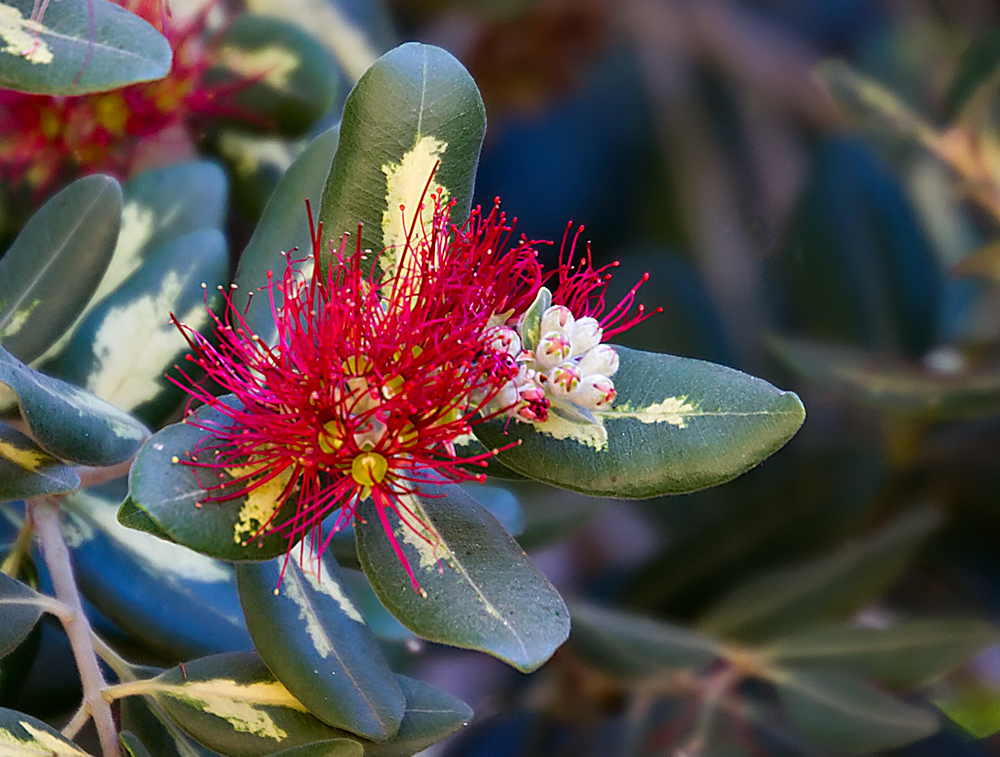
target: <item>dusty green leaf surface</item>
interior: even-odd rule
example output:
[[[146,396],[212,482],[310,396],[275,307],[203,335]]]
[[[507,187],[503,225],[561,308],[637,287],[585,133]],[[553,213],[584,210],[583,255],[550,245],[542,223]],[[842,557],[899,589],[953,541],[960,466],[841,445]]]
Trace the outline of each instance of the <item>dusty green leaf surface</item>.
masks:
[[[288,550],[288,539],[279,533],[263,533],[269,522],[280,525],[296,508],[294,497],[285,504],[286,512],[276,512],[288,476],[280,475],[242,495],[226,495],[243,485],[232,485],[232,480],[250,472],[237,467],[220,473],[211,468],[186,464],[195,460],[212,461],[213,449],[211,433],[191,423],[227,424],[232,422],[218,411],[204,405],[197,410],[194,417],[162,429],[147,441],[139,452],[129,474],[129,504],[125,513],[133,523],[137,519],[133,508],[140,508],[149,519],[142,521],[148,531],[164,535],[172,541],[208,555],[227,560],[264,560],[283,554]],[[224,401],[236,402],[230,394]]]
[[[0,4],[0,86],[25,92],[53,95],[74,95],[110,90],[138,82],[162,78],[170,71],[172,52],[167,39],[142,18],[107,0],[62,0],[47,5],[44,15],[39,18],[32,13],[40,4],[34,0],[7,0]]]
[[[298,249],[290,254],[293,259],[303,258],[312,250],[305,201],[310,200],[314,215],[318,214],[319,202],[338,145],[339,131],[335,126],[317,136],[284,173],[267,204],[251,238],[241,256],[234,281],[238,287],[232,294],[234,303],[241,312],[246,308],[244,318],[250,327],[265,343],[274,344],[277,334],[271,307],[268,271],[279,281],[286,267],[286,258],[280,253]],[[276,294],[276,306],[281,306],[280,295]]]
[[[43,614],[43,597],[23,583],[4,574],[0,574],[0,659],[12,652],[29,634]]]
[[[172,315],[193,330],[208,330],[212,322],[208,308],[220,300],[217,287],[226,284],[229,264],[226,238],[217,229],[205,229],[181,236],[152,252],[136,272],[88,314],[70,342],[62,359],[60,376],[155,425],[179,406],[184,396],[184,392],[165,377],[169,370],[181,361],[189,348],[181,332],[170,320]]]
[[[80,485],[80,478],[74,468],[51,456],[35,444],[31,439],[6,424],[0,423],[0,501],[23,499],[30,497],[73,490]]]
[[[903,621],[886,629],[840,626],[818,628],[776,641],[765,650],[766,657],[775,665],[808,668],[824,668],[845,671],[903,689],[914,687],[952,671],[965,663],[977,653],[996,641],[999,633],[991,624],[979,619],[935,619]]]
[[[109,466],[126,460],[136,453],[149,433],[139,421],[103,400],[71,384],[33,370],[0,347],[0,382],[7,385],[16,395],[22,416],[36,442],[49,453],[63,460],[94,466]]]
[[[391,739],[399,729],[407,703],[367,623],[346,584],[342,572],[328,552],[319,560],[306,542],[294,548],[287,562],[282,556],[271,561],[238,564],[237,571],[240,599],[255,646],[268,667],[311,712],[328,724],[377,741]]]
[[[924,539],[940,526],[942,518],[939,511],[929,506],[905,513],[876,532],[846,545],[838,551],[807,563],[779,569],[749,581],[721,599],[698,623],[703,631],[719,636],[749,639],[764,639],[842,618],[882,591],[898,577]]]
[[[50,199],[31,217],[0,261],[0,344],[24,361],[31,361],[43,353],[73,323],[95,291],[109,264],[118,236],[122,213],[122,191],[116,180],[108,176],[96,175],[77,180]]]
[[[423,495],[402,495],[404,506],[412,510],[411,523],[423,522],[418,532],[403,523],[396,513],[386,510],[385,519],[426,596],[416,591],[395,552],[371,499],[358,506],[355,528],[360,562],[378,598],[402,624],[424,639],[489,653],[526,672],[536,669],[564,642],[569,632],[569,612],[556,590],[493,516],[457,485],[422,486]]]
[[[31,716],[6,708],[0,708],[0,753],[14,757],[90,757],[90,755],[43,722]]]
[[[852,675],[838,671],[795,671],[777,684],[780,702],[793,724],[805,734],[821,744],[854,753],[867,754],[908,744],[935,733],[941,724],[933,711],[907,704]]]
[[[577,601],[571,605],[572,623],[570,645],[587,663],[616,675],[639,678],[653,676],[666,669],[703,668],[717,660],[725,647],[710,637],[682,627],[621,611],[607,609]]]
[[[452,222],[463,222],[469,212],[479,153],[485,130],[485,109],[476,84],[462,65],[448,52],[430,45],[408,42],[384,54],[364,74],[347,99],[342,120],[340,142],[324,192],[320,214],[326,237],[338,239],[345,233],[357,234],[359,222],[365,224],[361,233],[362,248],[375,250],[396,249],[405,240],[404,217],[399,205],[405,205],[406,227],[412,224],[425,190],[443,189],[446,198],[457,202],[452,212]],[[429,220],[434,204],[428,201],[422,217]]]
[[[574,423],[551,413],[548,421],[538,425],[497,419],[473,427],[478,438],[490,449],[518,442],[518,446],[499,452],[498,459],[509,468],[536,480],[596,496],[639,498],[692,491],[728,481],[761,462],[783,446],[804,422],[805,410],[795,393],[783,391],[760,379],[722,366],[692,359],[642,352],[616,346],[621,366],[613,381],[619,396],[610,407],[593,412],[598,423]]]
[[[772,352],[789,367],[817,386],[838,393],[859,404],[895,414],[935,420],[964,418],[996,413],[1000,408],[1000,367],[988,367],[963,370],[953,374],[939,372],[912,362],[906,362],[848,347],[799,340],[772,338],[770,344]]]
[[[186,664],[184,671],[174,667],[155,680],[153,697],[184,730],[202,744],[232,757],[260,757],[313,743],[353,737],[344,731],[330,727],[316,718],[277,681],[257,655],[229,654],[200,659]],[[464,703],[426,684],[398,675],[397,680],[406,698],[408,708],[394,740],[381,744],[355,738],[364,745],[364,753],[376,757],[402,757],[413,754],[442,739],[470,720],[473,713]]]
[[[63,501],[63,535],[71,550],[75,574],[82,593],[100,612],[119,627],[168,660],[186,659],[220,652],[248,651],[253,648],[240,608],[232,565],[124,526],[115,519],[121,492],[116,486],[73,493]]]

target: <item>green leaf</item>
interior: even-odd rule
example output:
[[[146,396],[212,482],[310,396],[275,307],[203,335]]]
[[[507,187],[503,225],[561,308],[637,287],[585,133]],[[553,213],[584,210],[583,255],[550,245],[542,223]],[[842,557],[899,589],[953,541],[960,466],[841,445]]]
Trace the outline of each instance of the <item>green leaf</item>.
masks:
[[[335,126],[316,137],[297,160],[286,171],[271,197],[249,242],[241,255],[235,278],[237,289],[233,294],[234,300],[241,310],[246,304],[245,297],[254,292],[244,317],[249,326],[265,343],[274,344],[277,335],[267,288],[269,270],[279,279],[285,270],[286,260],[280,253],[298,247],[298,253],[292,256],[305,257],[311,250],[308,221],[304,201],[309,198],[315,203],[319,200],[337,148],[339,132]]]
[[[117,492],[92,489],[65,497],[62,504],[64,537],[71,550],[75,574],[82,593],[102,614],[131,636],[166,659],[179,660],[220,652],[252,650],[253,646],[245,625],[237,596],[234,572],[230,565],[147,534],[125,528],[116,520]]]
[[[206,72],[206,82],[211,86],[234,87],[233,106],[240,115],[238,124],[244,128],[259,129],[289,137],[299,136],[307,132],[331,106],[341,85],[339,72],[333,59],[324,46],[301,26],[273,18],[245,13],[240,15],[221,32],[210,53],[218,63]]]
[[[349,739],[336,739],[328,741],[319,742],[290,749],[275,754],[271,757],[362,757],[365,751],[363,745],[356,741]]]
[[[938,140],[933,126],[907,106],[896,94],[877,82],[860,74],[841,61],[830,60],[822,62],[816,69],[817,75],[837,103],[845,112],[863,125],[884,129],[927,145],[932,145]]]
[[[1000,731],[1000,690],[996,686],[978,679],[969,677],[959,681],[953,686],[942,692],[935,692],[932,702],[951,720],[977,739],[984,739]]]
[[[339,567],[328,552],[319,560],[306,540],[287,557],[265,562],[238,564],[237,575],[240,599],[255,647],[269,668],[298,700],[323,722],[376,741],[385,741],[397,734],[407,703],[372,633],[346,585]]]
[[[39,6],[35,0],[9,0],[3,4],[0,28],[5,46],[0,49],[0,87],[38,94],[59,95],[76,95],[115,89],[134,83],[162,78],[169,73],[173,53],[166,38],[145,20],[107,0],[67,0],[46,4],[43,18],[33,18],[33,9]]]
[[[922,541],[941,524],[941,512],[931,507],[921,507],[905,513],[876,532],[847,545],[838,551],[807,563],[782,568],[751,580],[725,597],[700,620],[699,629],[717,636],[756,639],[772,637],[778,633],[787,633],[843,617],[884,590],[905,568]]]
[[[598,423],[574,423],[552,414],[544,424],[515,423],[501,417],[473,427],[477,436],[487,447],[498,448],[514,443],[519,445],[498,453],[501,463],[533,479],[592,495],[625,498],[641,498],[692,491],[728,481],[758,464],[785,444],[800,427],[806,414],[796,394],[782,391],[764,381],[732,369],[698,360],[636,351],[616,345],[621,367],[613,379],[619,396],[609,408],[593,411]]]
[[[153,757],[136,735],[130,731],[126,730],[119,733],[119,740],[121,744],[125,749],[129,757]]]
[[[946,96],[948,108],[951,115],[958,115],[974,98],[976,93],[993,85],[990,83],[1000,66],[1000,30],[992,29],[984,29],[971,43],[961,56]]]
[[[793,671],[776,683],[781,704],[793,724],[809,737],[824,745],[860,754],[866,754],[905,745],[933,734],[940,728],[938,717],[929,710],[906,704],[850,674],[837,671]]]
[[[48,350],[43,359],[47,361],[62,353],[71,337],[90,311],[134,274],[150,254],[178,237],[198,230],[223,227],[226,212],[228,185],[226,174],[220,166],[206,161],[194,161],[146,171],[131,178],[122,186],[125,202],[122,212],[121,230],[109,265],[96,290],[71,328]]]
[[[178,406],[185,393],[164,376],[188,351],[187,341],[169,318],[172,314],[194,330],[204,330],[212,324],[208,307],[219,300],[217,288],[227,282],[229,265],[226,238],[217,229],[205,229],[178,237],[152,253],[136,272],[90,312],[80,325],[63,356],[59,375],[125,410],[135,413],[152,425],[157,425]],[[203,284],[212,297],[207,304]]]
[[[412,42],[401,45],[382,56],[365,73],[346,100],[341,127],[340,144],[323,194],[321,213],[326,238],[338,239],[345,233],[356,234],[359,222],[364,224],[361,234],[362,247],[379,251],[401,245],[405,238],[402,205],[406,208],[406,227],[410,226],[423,195],[443,187],[446,198],[456,201],[451,216],[453,222],[462,222],[469,213],[480,148],[485,131],[485,111],[480,94],[470,75],[452,55],[438,47]],[[423,213],[428,220],[433,210],[433,203],[428,201]]]
[[[0,708],[0,744],[6,745],[8,750],[15,751],[16,757],[91,757],[87,753],[65,738],[60,733],[41,721],[26,714],[5,708]]]
[[[398,642],[416,639],[415,635],[407,629],[388,611],[375,594],[365,574],[359,569],[342,569],[341,575],[355,600],[358,607],[375,636],[382,640]],[[355,542],[353,530],[351,528],[351,548],[356,560]]]
[[[80,478],[75,469],[50,456],[29,438],[6,424],[0,423],[0,501],[15,500],[76,489],[80,484]]]
[[[43,614],[45,598],[23,583],[0,572],[0,657],[6,656],[25,640]]]
[[[913,688],[952,671],[964,664],[981,650],[997,641],[998,632],[990,623],[975,619],[906,620],[886,629],[840,626],[814,629],[792,637],[781,639],[768,646],[763,652],[771,664],[784,667],[836,669],[904,689]]]
[[[854,403],[904,416],[936,420],[967,418],[996,413],[1000,408],[1000,372],[997,368],[965,369],[955,373],[944,373],[913,363],[844,346],[824,344],[801,340],[772,337],[768,340],[772,353],[787,366],[818,387],[842,394]]]
[[[0,347],[0,381],[10,387],[16,395],[22,416],[36,442],[49,453],[61,459],[86,465],[108,466],[127,460],[134,455],[148,434],[144,426],[137,420],[101,399],[73,385],[32,370]]]
[[[150,697],[128,697],[120,700],[121,727],[137,735],[145,743],[153,744],[157,750],[156,757],[220,757],[216,753],[191,740],[167,715],[160,706]]]
[[[165,534],[170,540],[199,552],[226,560],[256,560],[269,559],[285,553],[288,548],[288,539],[277,532],[260,533],[272,518],[274,524],[282,523],[295,512],[296,502],[290,498],[281,512],[275,513],[279,497],[288,479],[282,475],[238,497],[214,501],[224,496],[233,478],[232,472],[218,473],[210,468],[198,468],[187,464],[195,453],[200,461],[211,460],[213,450],[211,433],[194,426],[192,422],[221,424],[231,422],[225,415],[205,405],[184,422],[168,426],[152,436],[140,449],[129,475],[129,497],[132,505],[144,511],[155,527],[146,530]],[[236,402],[231,394],[222,401]],[[237,490],[243,484],[238,484],[227,491]]]
[[[196,660],[162,674],[151,684],[152,694],[174,721],[199,742],[232,757],[259,757],[321,741],[353,737],[349,734],[326,725],[309,713],[268,670],[257,655],[227,654]],[[441,740],[472,718],[472,712],[464,703],[426,684],[398,675],[396,679],[407,699],[407,710],[396,737],[383,745],[362,739],[367,757],[400,757],[413,754]]]
[[[121,504],[117,514],[117,519],[120,524],[128,528],[147,533],[167,541],[171,541],[169,536],[146,512],[136,505],[132,499],[126,496]]]
[[[122,189],[110,176],[96,175],[77,180],[50,199],[31,217],[10,248],[0,259],[0,344],[23,360],[30,361],[42,354],[75,320],[93,294],[110,261],[120,227],[122,210]]]
[[[421,483],[418,494],[400,496],[401,506],[410,509],[409,524],[422,523],[419,534],[403,523],[396,512],[387,510],[384,516],[426,596],[416,592],[382,525],[381,515],[370,498],[358,506],[355,523],[359,560],[375,592],[384,605],[405,627],[428,640],[489,653],[527,673],[543,664],[565,640],[569,632],[569,614],[559,594],[494,517],[457,485],[434,486]]]
[[[722,656],[725,647],[716,640],[691,630],[630,613],[602,608],[581,602],[571,603],[572,626],[570,645],[589,664],[618,676],[633,678],[647,678],[669,669],[705,668]]]

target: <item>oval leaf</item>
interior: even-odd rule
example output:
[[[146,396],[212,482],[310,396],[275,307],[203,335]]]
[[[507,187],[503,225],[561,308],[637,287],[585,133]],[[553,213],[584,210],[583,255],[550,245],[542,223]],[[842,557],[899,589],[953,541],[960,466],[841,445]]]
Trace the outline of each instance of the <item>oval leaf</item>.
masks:
[[[121,727],[135,733],[145,743],[155,744],[158,751],[155,757],[219,757],[218,753],[212,751],[190,739],[169,717],[151,697],[128,697],[120,700]]]
[[[698,624],[702,630],[720,636],[754,639],[767,638],[777,633],[796,630],[844,616],[885,589],[906,567],[915,551],[925,538],[939,526],[942,519],[938,510],[928,507],[905,513],[882,529],[833,553],[808,563],[779,569],[752,580],[722,599]]]
[[[217,229],[205,229],[179,237],[149,255],[148,260],[124,283],[91,312],[81,324],[63,356],[60,375],[121,408],[139,415],[154,426],[178,406],[185,395],[182,390],[166,378],[165,374],[188,350],[187,341],[169,319],[172,314],[196,331],[211,323],[208,308],[217,297],[217,288],[227,280],[229,263],[225,237]],[[203,284],[213,296],[207,304]]]
[[[427,597],[415,591],[370,499],[358,506],[355,524],[359,560],[376,594],[389,611],[406,627],[427,640],[487,652],[527,673],[543,664],[565,640],[569,632],[569,612],[555,589],[493,516],[457,485],[434,486],[421,483],[420,494],[402,495],[402,505],[411,511],[408,521],[420,520],[427,528],[419,534],[406,526],[395,512],[385,512],[387,523]]]
[[[303,27],[273,18],[245,13],[238,16],[219,36],[212,51],[217,64],[206,72],[206,83],[210,86],[233,88],[232,104],[240,116],[239,126],[256,127],[288,137],[300,136],[308,131],[331,106],[340,87],[339,71],[332,57],[323,45]]]
[[[241,256],[234,281],[238,289],[232,296],[242,310],[246,297],[253,293],[244,317],[251,330],[268,344],[274,344],[277,336],[268,290],[258,291],[268,286],[268,271],[280,278],[287,261],[280,253],[297,247],[303,256],[311,249],[308,219],[305,208],[305,200],[310,199],[315,205],[319,200],[338,145],[339,131],[335,126],[316,137],[297,160],[289,167],[275,189],[246,248]]]
[[[983,649],[997,641],[998,631],[989,623],[975,619],[907,620],[885,629],[840,626],[815,629],[780,640],[766,648],[765,655],[775,665],[802,668],[826,668],[844,671],[900,688],[912,688],[957,669]]]
[[[80,478],[75,469],[52,457],[34,443],[30,438],[5,424],[0,423],[0,501],[21,499],[76,489],[80,484]]]
[[[43,353],[75,320],[93,294],[110,261],[118,235],[122,211],[122,191],[116,180],[108,176],[96,175],[77,180],[50,199],[31,217],[10,248],[0,259],[0,344],[24,361],[31,361]]]
[[[328,741],[319,742],[290,749],[272,755],[272,757],[362,757],[365,751],[363,745],[356,741],[348,739],[336,739]]]
[[[449,53],[434,46],[410,42],[393,49],[377,60],[366,72],[347,98],[341,125],[340,144],[324,191],[320,216],[327,238],[339,239],[345,233],[356,234],[359,222],[364,224],[361,234],[361,246],[378,251],[400,245],[404,240],[402,204],[412,216],[425,193],[443,187],[446,197],[456,202],[451,218],[453,222],[462,222],[469,213],[480,148],[485,131],[485,110],[476,84],[462,65]],[[428,202],[425,211],[428,220],[434,205]]]
[[[269,668],[298,700],[325,723],[377,741],[384,741],[397,734],[407,703],[372,633],[346,585],[339,567],[328,553],[319,560],[306,541],[288,557],[265,562],[238,564],[237,573],[240,600],[255,647]]]
[[[711,664],[721,656],[725,646],[711,638],[685,628],[624,612],[606,609],[579,602],[571,605],[572,625],[570,644],[584,660],[598,668],[617,675],[643,678],[657,675],[665,669],[703,668]]]
[[[202,744],[232,757],[259,757],[318,742],[353,737],[343,731],[327,726],[308,712],[269,671],[257,655],[227,654],[197,660],[162,674],[151,685],[153,696],[174,721]],[[407,700],[406,713],[395,739],[382,745],[362,739],[365,755],[377,757],[400,757],[411,755],[441,740],[471,719],[473,713],[464,703],[426,684],[398,675],[397,681]]]
[[[1000,412],[1000,367],[964,370],[953,374],[938,372],[920,365],[848,347],[772,337],[769,342],[772,353],[790,368],[818,387],[839,393],[858,404],[901,415],[935,420],[974,417]]]
[[[125,749],[129,757],[152,757],[150,753],[136,735],[130,731],[124,730],[119,735],[119,740],[121,744]]]
[[[239,605],[234,574],[231,566],[146,534],[126,528],[116,521],[117,499],[105,498],[90,490],[76,493],[63,500],[63,531],[72,554],[74,570],[81,590],[100,612],[129,634],[168,659],[181,660],[219,652],[248,651],[253,648]]]
[[[795,671],[776,683],[781,703],[789,718],[805,735],[825,745],[864,754],[901,746],[924,738],[936,732],[940,725],[937,716],[929,710],[908,705],[853,676],[837,671]]]
[[[10,745],[18,757],[90,757],[88,754],[43,722],[25,714],[5,708],[0,708],[0,744]]]
[[[0,658],[12,652],[29,634],[42,615],[45,598],[23,583],[0,572]]]
[[[46,11],[41,18],[35,18],[32,11],[40,6],[36,0],[9,0],[4,3],[2,25],[5,46],[0,49],[0,86],[24,92],[54,95],[76,95],[115,89],[134,83],[162,78],[169,73],[173,53],[166,38],[145,20],[107,0],[68,0],[42,5]]]
[[[501,463],[533,479],[596,496],[639,498],[692,491],[728,481],[756,465],[783,446],[800,427],[806,412],[796,394],[779,390],[767,382],[732,369],[698,360],[643,352],[617,346],[621,365],[614,379],[618,397],[610,407],[592,412],[598,423],[574,423],[552,414],[547,422],[538,425],[497,419],[475,426],[475,433],[487,447],[498,448],[515,442],[519,445],[498,453]]]
[[[73,385],[30,369],[0,347],[0,381],[10,387],[16,395],[22,416],[36,442],[49,453],[61,459],[90,466],[110,466],[127,460],[136,453],[148,433],[140,422],[107,402]]]
[[[121,230],[109,265],[96,290],[71,328],[48,350],[43,359],[50,360],[62,353],[71,337],[91,310],[137,271],[149,254],[177,237],[194,231],[222,227],[227,206],[228,184],[225,172],[216,164],[205,161],[194,161],[146,171],[128,180],[122,187],[125,202],[122,214]]]
[[[208,491],[209,486],[229,484],[238,471],[218,475],[208,468],[196,468],[186,464],[198,447],[202,461],[212,456],[210,433],[183,422],[166,427],[154,435],[142,446],[129,473],[129,490],[130,506],[142,509],[158,530],[172,541],[208,555],[228,560],[256,560],[269,559],[288,552],[288,539],[278,533],[260,533],[272,518],[275,524],[284,522],[296,509],[294,498],[289,498],[282,512],[275,513],[279,497],[288,479],[279,477],[241,496],[220,501],[211,500],[224,495],[219,491]],[[230,422],[224,415],[204,405],[195,412],[194,419],[203,423],[221,423]],[[228,401],[237,401],[228,395]]]

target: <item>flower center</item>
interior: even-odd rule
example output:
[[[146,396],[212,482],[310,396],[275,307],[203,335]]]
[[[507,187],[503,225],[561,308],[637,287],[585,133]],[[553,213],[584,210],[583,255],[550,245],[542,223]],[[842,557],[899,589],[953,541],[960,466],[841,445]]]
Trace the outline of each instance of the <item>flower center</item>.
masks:
[[[385,457],[377,452],[368,451],[355,456],[352,462],[351,473],[355,482],[364,487],[372,487],[379,484],[384,480],[388,470],[388,463]]]

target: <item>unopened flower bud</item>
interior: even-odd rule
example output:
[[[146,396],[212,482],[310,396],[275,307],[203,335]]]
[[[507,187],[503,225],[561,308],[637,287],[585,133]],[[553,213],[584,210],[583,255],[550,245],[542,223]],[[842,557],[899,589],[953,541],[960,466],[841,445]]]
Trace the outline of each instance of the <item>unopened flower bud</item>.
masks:
[[[576,320],[572,330],[571,338],[572,344],[572,356],[578,356],[584,354],[600,343],[603,335],[603,330],[596,318],[584,317]]]
[[[575,364],[571,363],[564,363],[548,371],[549,385],[554,395],[570,395],[577,387],[582,377],[579,370]]]
[[[544,333],[539,343],[535,358],[537,363],[543,370],[554,366],[564,361],[570,356],[571,344],[569,337],[555,330]]]
[[[540,329],[543,334],[552,331],[556,331],[564,335],[569,336],[572,332],[574,324],[574,317],[568,307],[557,305],[548,308],[542,316],[541,320]]]
[[[579,363],[579,370],[583,376],[598,374],[608,377],[613,376],[619,368],[619,357],[616,351],[608,344],[599,344],[583,355]]]
[[[498,353],[505,353],[516,359],[520,355],[522,348],[521,341],[516,331],[507,327],[499,326],[491,329],[487,332],[486,337],[489,348]]]
[[[608,406],[615,400],[616,392],[612,380],[605,376],[596,374],[583,377],[570,399],[576,404],[587,409],[594,410]]]

